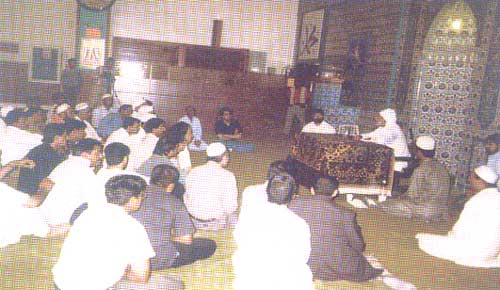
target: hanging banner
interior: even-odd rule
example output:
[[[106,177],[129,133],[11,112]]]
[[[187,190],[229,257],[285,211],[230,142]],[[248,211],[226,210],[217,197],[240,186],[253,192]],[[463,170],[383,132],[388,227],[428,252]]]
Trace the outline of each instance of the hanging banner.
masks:
[[[99,67],[104,65],[105,57],[105,52],[106,44],[105,39],[101,38],[81,38],[80,60],[80,64],[82,68],[91,69],[96,69]]]

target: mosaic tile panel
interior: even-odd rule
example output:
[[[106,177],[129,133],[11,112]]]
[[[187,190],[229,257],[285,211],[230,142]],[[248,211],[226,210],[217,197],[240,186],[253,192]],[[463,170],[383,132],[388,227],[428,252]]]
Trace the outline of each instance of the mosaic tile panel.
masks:
[[[358,124],[359,108],[340,106],[340,99],[341,85],[334,83],[316,83],[313,95],[313,106],[317,108],[322,108],[325,112],[325,120],[332,125],[337,128],[341,125],[346,124]]]
[[[472,154],[471,149],[473,117],[476,113],[479,100],[471,94],[472,86],[471,80],[473,72],[477,65],[477,56],[474,45],[476,40],[476,20],[468,5],[461,0],[445,5],[434,20],[426,37],[420,67],[420,77],[417,96],[413,102],[413,115],[412,126],[415,130],[416,135],[431,135],[437,140],[437,158],[442,161],[457,178],[457,184],[465,184],[469,164]],[[461,21],[459,26],[453,21]]]

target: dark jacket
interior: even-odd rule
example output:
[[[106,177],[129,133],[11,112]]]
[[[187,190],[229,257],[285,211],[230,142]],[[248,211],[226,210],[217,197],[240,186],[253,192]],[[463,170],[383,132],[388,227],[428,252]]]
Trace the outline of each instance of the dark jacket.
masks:
[[[308,263],[315,279],[327,281],[340,280],[345,280],[358,282],[362,282],[370,280],[381,274],[383,270],[374,268],[369,264],[363,253],[365,247],[360,228],[356,221],[356,217],[355,213],[337,206],[328,196],[315,195],[317,196],[301,196],[291,201],[289,208],[295,213],[304,219],[310,227],[311,235],[311,253]]]

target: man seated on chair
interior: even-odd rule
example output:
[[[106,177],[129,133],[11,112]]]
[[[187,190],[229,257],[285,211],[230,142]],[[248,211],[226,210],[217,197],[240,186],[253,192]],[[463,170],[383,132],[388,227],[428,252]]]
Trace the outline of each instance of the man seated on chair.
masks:
[[[311,254],[308,263],[315,279],[328,281],[343,280],[358,282],[365,282],[373,279],[382,273],[384,269],[377,269],[372,267],[363,254],[365,245],[360,228],[356,221],[355,213],[337,206],[333,200],[338,195],[338,181],[333,177],[322,177],[317,179],[311,190],[312,195],[298,197],[292,200],[288,207],[296,214],[305,220],[311,229]]]
[[[146,189],[144,199],[140,209],[132,214],[146,229],[153,248],[157,255],[151,259],[151,266],[152,270],[160,270],[168,268],[173,268],[194,263],[195,261],[205,259],[211,256],[216,251],[216,243],[212,240],[201,238],[192,238],[196,230],[191,220],[188,212],[182,201],[175,196],[173,192],[179,177],[177,169],[170,165],[162,164],[157,166],[152,170],[151,183]]]
[[[206,143],[202,138],[202,128],[200,120],[196,116],[196,109],[192,106],[186,106],[186,115],[181,118],[178,122],[184,122],[190,125],[192,129],[193,135],[193,140],[188,146],[189,150],[194,151],[205,151],[207,147]]]
[[[331,125],[324,121],[324,111],[321,109],[317,109],[317,108],[312,110],[312,121],[304,126],[302,130],[302,132],[306,133],[327,134],[334,134],[336,133],[336,129]]]
[[[429,136],[419,136],[416,141],[416,155],[420,165],[414,171],[410,180],[410,184],[408,189],[401,199],[390,199],[378,205],[385,212],[402,217],[409,218],[417,218],[429,221],[447,217],[448,213],[448,205],[450,194],[450,175],[447,169],[438,161],[434,159],[435,149],[435,140]]]
[[[449,231],[447,235],[439,235],[424,233],[420,233],[416,235],[420,249],[429,254],[436,257],[452,261],[457,264],[471,267],[492,268],[496,268],[500,267],[500,192],[496,189],[496,184],[498,177],[492,169],[486,166],[481,166],[472,171],[469,177],[469,181],[471,188],[472,197],[466,202],[463,210],[453,228]]]
[[[219,112],[219,118],[215,124],[215,132],[217,136],[227,147],[227,148],[236,152],[251,152],[254,148],[253,144],[240,141],[242,138],[243,130],[238,120],[234,119],[233,114],[233,110],[228,107],[223,107]]]

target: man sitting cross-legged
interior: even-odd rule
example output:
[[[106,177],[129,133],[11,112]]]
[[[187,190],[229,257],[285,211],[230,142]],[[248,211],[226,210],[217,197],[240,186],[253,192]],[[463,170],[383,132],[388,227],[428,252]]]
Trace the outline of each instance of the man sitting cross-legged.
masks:
[[[289,207],[293,212],[305,220],[311,229],[311,254],[308,262],[315,279],[328,281],[339,280],[345,280],[357,282],[369,281],[380,275],[384,270],[372,267],[363,254],[365,245],[360,228],[356,221],[355,213],[336,205],[333,199],[338,193],[338,181],[332,177],[318,178],[311,190],[312,196],[299,196],[291,201]]]
[[[228,149],[233,150],[236,152],[244,152],[242,153],[251,152],[254,150],[254,145],[250,143],[241,141],[243,134],[243,130],[238,120],[233,117],[233,110],[228,107],[223,107],[219,112],[218,119],[215,124],[215,132],[218,138],[226,145]]]
[[[105,197],[93,169],[102,161],[102,146],[99,141],[92,139],[83,139],[72,147],[72,154],[64,161],[55,168],[47,178],[50,191],[40,207],[41,211],[46,217],[49,224],[53,226],[61,226],[62,233],[69,228],[70,218],[74,211],[82,204],[87,202],[90,208],[94,204],[106,203]]]
[[[447,169],[438,161],[433,158],[435,153],[435,142],[433,138],[429,136],[419,136],[416,141],[416,156],[419,161],[419,165],[412,174],[409,187],[406,193],[399,199],[390,199],[378,205],[383,211],[391,214],[407,218],[417,218],[430,221],[448,217],[448,204],[450,192],[450,176]]]
[[[225,146],[221,143],[211,143],[207,149],[207,163],[191,170],[186,179],[186,191],[184,197],[184,201],[189,212],[197,229],[216,230],[234,226],[237,216],[236,210],[238,205],[237,201],[238,191],[235,177],[233,173],[225,169],[229,161],[229,156]]]
[[[150,264],[150,258],[155,257],[155,252],[150,243],[146,230],[138,221],[129,215],[140,208],[146,186],[146,182],[138,176],[124,175],[119,175],[110,179],[106,184],[105,192],[107,203],[89,207],[75,222],[72,229],[63,244],[59,258],[52,271],[56,288],[61,290],[118,289],[183,289],[183,283],[166,275],[151,275]]]
[[[452,261],[458,264],[472,267],[495,268],[500,267],[500,193],[497,189],[495,184],[498,177],[492,169],[486,166],[480,166],[473,171],[469,177],[469,182],[473,196],[465,203],[464,208],[452,229],[444,236],[440,235],[421,233],[416,235],[420,249],[433,256]]]
[[[203,131],[201,123],[198,117],[196,117],[196,109],[192,106],[186,106],[186,115],[181,118],[178,122],[184,122],[190,125],[192,129],[193,133],[193,140],[188,146],[189,150],[194,151],[205,151],[207,147],[206,143],[202,138],[202,133]]]
[[[256,289],[267,290],[305,290],[314,289],[312,273],[307,263],[311,249],[311,239],[309,227],[306,222],[287,207],[296,189],[296,183],[288,173],[280,173],[269,180],[267,188],[268,203],[259,204],[259,210],[249,211],[239,219],[233,234],[237,247],[232,259],[235,278],[233,285],[235,290],[247,289],[252,290]]]
[[[189,216],[189,214],[184,204],[172,193],[179,176],[177,169],[169,165],[163,164],[155,167],[152,172],[151,183],[146,189],[145,198],[140,209],[132,214],[145,227],[152,245],[156,253],[155,257],[151,259],[151,269],[157,270],[174,267],[178,267],[193,263],[198,260],[204,259],[209,257],[215,252],[216,244],[213,240],[192,237],[196,230]]]

